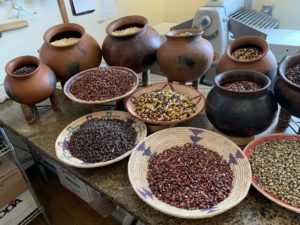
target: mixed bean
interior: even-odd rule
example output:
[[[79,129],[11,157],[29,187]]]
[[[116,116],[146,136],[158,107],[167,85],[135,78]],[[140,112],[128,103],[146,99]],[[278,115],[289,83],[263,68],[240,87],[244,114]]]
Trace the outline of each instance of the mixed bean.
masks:
[[[135,131],[130,122],[126,122],[116,119],[99,119],[95,118],[90,120],[85,121],[72,135],[69,142],[69,150],[72,155],[73,156],[80,159],[85,162],[90,163],[103,162],[108,161],[114,159],[130,150],[134,147],[136,140],[137,135]]]
[[[128,28],[116,30],[112,32],[112,34],[118,36],[122,36],[132,34],[137,32],[141,30],[143,28],[137,27],[128,27]]]
[[[159,200],[176,207],[190,210],[211,208],[221,202],[228,197],[232,189],[233,173],[228,162],[225,161],[221,155],[200,145],[194,144],[186,144],[182,146],[176,146],[157,154],[149,165],[147,177],[151,191]]]
[[[81,39],[79,38],[69,37],[71,38],[64,38],[57,40],[51,42],[51,45],[56,46],[65,46],[70,45],[76,43]]]
[[[36,65],[28,65],[20,67],[15,70],[14,70],[12,74],[16,76],[21,76],[26,75],[33,72],[37,67]]]
[[[300,85],[300,64],[299,64],[297,65],[296,65],[292,67],[288,68],[288,69],[285,75],[286,75],[287,79],[288,79],[292,82],[298,85]]]
[[[289,140],[272,140],[264,142],[256,146],[251,154],[250,158],[250,162],[253,174],[261,188],[268,192],[275,197],[296,207],[300,207],[300,145],[300,140],[291,139]]]
[[[139,116],[145,119],[153,120],[158,121],[166,121],[181,120],[189,117],[196,112],[196,104],[187,96],[183,94],[174,91],[168,90],[158,90],[142,94],[136,98],[135,102],[134,100],[135,111]]]
[[[232,91],[241,92],[248,92],[255,91],[261,88],[261,86],[254,82],[248,81],[237,81],[233,82],[229,82],[222,85],[225,89]]]
[[[254,60],[258,58],[263,54],[262,50],[258,47],[254,46],[245,46],[238,48],[232,52],[232,57],[240,61],[250,61]]]
[[[94,70],[86,72],[83,76],[74,81],[70,88],[70,92],[77,98],[82,100],[91,101],[97,101],[106,100],[118,97],[123,95],[129,92],[133,88],[135,80],[133,76],[128,72],[107,67],[108,68],[98,68]]]

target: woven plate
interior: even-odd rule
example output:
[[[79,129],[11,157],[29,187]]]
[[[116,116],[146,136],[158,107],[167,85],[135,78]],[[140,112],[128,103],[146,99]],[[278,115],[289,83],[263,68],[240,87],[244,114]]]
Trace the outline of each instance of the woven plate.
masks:
[[[138,86],[138,77],[136,73],[130,69],[123,67],[112,66],[109,68],[116,70],[120,70],[126,72],[127,72],[133,77],[134,81],[134,83],[132,89],[124,95],[109,99],[98,101],[88,101],[79,99],[73,95],[70,91],[70,89],[73,83],[78,79],[83,76],[87,76],[90,71],[100,70],[104,68],[102,67],[98,67],[85,70],[77,74],[72,77],[65,83],[64,88],[64,92],[67,97],[72,100],[79,103],[88,104],[102,104],[110,102],[119,100],[124,98],[128,96],[134,92]]]
[[[73,132],[77,130],[83,122],[93,118],[110,119],[118,119],[124,121],[133,120],[132,126],[135,130],[137,134],[136,144],[145,138],[147,134],[147,129],[145,123],[137,119],[132,117],[129,113],[121,111],[101,111],[99,112],[92,113],[79,118],[71,123],[62,130],[57,139],[55,144],[56,154],[57,158],[64,163],[68,165],[80,168],[92,168],[104,166],[117,162],[123,159],[131,154],[132,150],[131,150],[120,156],[114,159],[105,162],[93,163],[86,163],[81,160],[77,158],[73,157],[68,149],[68,143]]]
[[[158,83],[146,86],[137,90],[127,99],[126,103],[126,107],[129,113],[135,117],[147,123],[163,125],[172,124],[184,122],[190,120],[200,113],[204,108],[205,104],[205,98],[201,92],[192,87],[176,83],[169,83],[163,82],[165,83]],[[179,93],[184,94],[190,98],[195,104],[196,102],[196,112],[193,114],[188,118],[180,120],[164,121],[158,121],[146,119],[141,117],[135,112],[135,108],[134,103],[135,99],[142,94],[154,91],[158,91],[156,90],[170,90],[175,91]]]
[[[272,140],[289,139],[298,139],[300,142],[300,135],[286,134],[271,134],[257,139],[249,143],[244,149],[244,153],[249,160],[251,158],[251,154],[257,145],[258,145],[264,142]],[[300,208],[296,207],[293,206],[281,200],[280,200],[264,190],[264,189],[260,187],[254,176],[251,181],[253,186],[266,197],[279,205],[295,212],[300,213]]]
[[[210,131],[198,128],[184,127],[177,127],[163,130],[155,133],[149,136],[137,145],[134,149],[130,157],[128,167],[128,172],[130,181],[137,195],[144,201],[152,207],[159,211],[175,217],[197,219],[211,217],[222,213],[233,207],[242,201],[246,196],[250,187],[251,181],[251,171],[249,162],[239,147],[234,143],[228,139],[220,135]],[[223,156],[225,160],[229,162],[234,175],[233,184],[233,188],[229,196],[223,201],[211,208],[202,210],[191,210],[181,209],[167,204],[157,199],[150,190],[147,179],[148,164],[156,154],[177,145],[181,146],[187,143],[196,143],[201,145],[218,153]]]

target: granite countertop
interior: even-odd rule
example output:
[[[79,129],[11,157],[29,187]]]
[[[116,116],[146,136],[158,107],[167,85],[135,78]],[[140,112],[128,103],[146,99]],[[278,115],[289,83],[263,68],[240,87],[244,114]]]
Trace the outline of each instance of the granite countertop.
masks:
[[[222,214],[209,219],[195,220],[180,219],[165,215],[153,209],[138,198],[130,184],[127,173],[127,168],[128,158],[110,166],[94,169],[77,169],[66,166],[59,161],[55,155],[55,141],[62,129],[75,119],[91,112],[90,106],[75,103],[65,97],[61,90],[57,90],[61,105],[61,112],[55,112],[51,109],[41,108],[37,121],[34,125],[27,125],[20,108],[19,104],[9,100],[0,105],[0,119],[2,126],[9,129],[13,132],[20,136],[30,145],[36,148],[39,153],[44,155],[67,169],[108,198],[113,202],[126,210],[144,223],[154,225],[218,225],[232,225],[230,224],[247,225],[271,225],[276,224],[285,225],[298,225],[300,222],[300,215],[279,206],[267,199],[251,187],[249,194],[240,204],[228,211]],[[211,129],[204,113],[197,117],[184,125]],[[211,88],[200,85],[200,89],[205,95]],[[42,105],[49,104],[49,100],[42,103]],[[157,78],[158,81],[164,78]]]

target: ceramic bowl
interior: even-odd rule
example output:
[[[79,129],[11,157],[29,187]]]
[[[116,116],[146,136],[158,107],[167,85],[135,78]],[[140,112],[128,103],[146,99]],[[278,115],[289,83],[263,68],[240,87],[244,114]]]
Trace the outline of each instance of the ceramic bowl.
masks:
[[[246,196],[249,190],[251,183],[251,171],[250,164],[240,148],[235,143],[224,137],[214,132],[198,128],[184,127],[175,127],[156,132],[142,141],[134,148],[129,160],[128,169],[129,179],[133,188],[136,193],[142,200],[155,209],[163,213],[173,216],[181,218],[197,219],[211,217],[222,213],[239,204]],[[234,175],[233,182],[233,187],[228,197],[223,201],[211,208],[200,210],[188,210],[175,207],[165,203],[156,198],[149,187],[147,179],[148,166],[154,156],[174,146],[181,146],[188,143],[196,143],[218,153],[229,163]]]
[[[117,111],[111,110],[113,111],[102,111],[88,114],[79,118],[68,125],[63,129],[57,138],[55,145],[56,153],[57,158],[64,163],[70,166],[81,168],[91,168],[100,167],[112,164],[121,160],[130,155],[132,150],[127,151],[126,153],[114,159],[105,162],[91,163],[87,163],[71,155],[71,154],[68,148],[68,144],[73,133],[75,131],[79,128],[82,123],[88,120],[93,118],[108,119],[118,119],[124,121],[133,120],[132,127],[136,130],[137,136],[135,144],[139,143],[142,140],[146,137],[147,133],[147,129],[145,123],[137,119],[132,117],[129,113],[121,111]]]

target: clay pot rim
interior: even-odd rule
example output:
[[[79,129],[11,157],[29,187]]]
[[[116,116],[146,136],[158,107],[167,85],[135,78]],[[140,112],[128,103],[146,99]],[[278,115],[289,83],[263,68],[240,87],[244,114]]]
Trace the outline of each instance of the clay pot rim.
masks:
[[[287,69],[293,66],[300,64],[300,55],[296,55],[294,56],[288,56],[282,61],[278,67],[278,72],[280,76],[285,82],[291,86],[296,87],[294,88],[300,89],[300,85],[298,85],[294,83],[287,78],[285,74],[286,74]]]
[[[132,16],[127,16],[119,18],[111,22],[106,28],[106,33],[110,36],[118,38],[124,38],[136,35],[141,33],[145,31],[148,26],[148,20],[146,17],[138,15],[130,15]],[[113,32],[121,27],[123,27],[127,25],[132,25],[130,24],[135,24],[133,25],[140,24],[144,26],[140,30],[133,33],[128,34],[124,35],[117,35],[113,34]]]
[[[229,44],[226,50],[226,55],[233,61],[239,63],[247,64],[256,62],[261,59],[267,55],[270,49],[268,44],[263,38],[256,36],[245,36],[236,39]],[[233,51],[233,50],[246,45],[250,45],[258,47],[262,50],[263,54],[257,58],[253,60],[249,61],[242,61],[234,58],[231,54]]]
[[[165,36],[169,38],[184,39],[191,37],[200,36],[202,36],[204,32],[202,29],[179,29],[177,30],[173,30],[166,33]],[[188,32],[192,33],[192,35],[184,36],[177,36],[175,35],[182,33],[186,33],[184,32]]]
[[[41,62],[40,64],[40,60],[37,57],[28,55],[24,55],[26,56],[20,56],[13,59],[8,62],[5,67],[6,74],[13,77],[17,78],[21,78],[28,77],[32,75],[37,72],[40,68]],[[22,66],[29,65],[27,64],[31,64],[36,65],[36,69],[31,72],[24,75],[13,75],[13,72],[18,68]],[[27,60],[25,63],[22,61]]]
[[[224,92],[229,94],[229,93],[233,94],[246,95],[261,94],[263,93],[269,88],[271,84],[271,80],[264,74],[259,72],[247,70],[233,70],[229,71],[223,72],[217,75],[214,80],[215,85]],[[231,78],[232,75],[233,79],[228,81],[238,81],[249,80],[256,83],[254,80],[255,79],[265,83],[262,87],[256,90],[252,91],[237,91],[229,90],[223,87],[221,84],[227,82],[221,82],[227,78]],[[253,78],[253,80],[250,79],[241,79],[246,77],[245,76],[249,78]],[[238,77],[234,77],[234,76],[239,75]]]
[[[64,24],[59,24],[49,28],[44,34],[43,38],[45,43],[50,46],[54,48],[64,48],[76,45],[82,40],[86,33],[85,34],[85,29],[81,25],[74,23],[62,23]],[[77,42],[70,44],[62,46],[56,46],[51,44],[50,41],[54,36],[60,33],[66,32],[70,31],[68,32],[74,31],[79,32],[81,35],[80,39]]]

